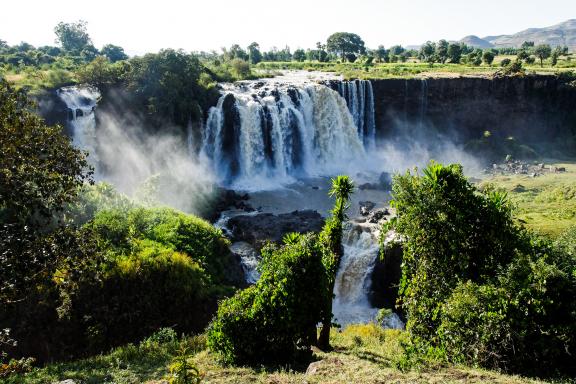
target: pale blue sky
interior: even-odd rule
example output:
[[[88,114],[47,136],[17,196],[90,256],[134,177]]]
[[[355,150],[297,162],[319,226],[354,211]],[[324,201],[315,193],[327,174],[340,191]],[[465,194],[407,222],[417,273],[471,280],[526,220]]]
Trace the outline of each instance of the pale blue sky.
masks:
[[[343,31],[358,33],[370,48],[382,44],[388,47],[394,44],[410,45],[443,38],[457,40],[469,34],[482,36],[513,33],[527,28],[548,26],[576,17],[576,0],[482,0],[478,1],[454,0],[345,0],[288,0],[284,1],[262,0],[208,0],[202,1],[180,0],[143,1],[101,0],[92,1],[54,0],[2,0],[0,11],[0,38],[14,44],[24,41],[37,45],[54,44],[53,28],[60,21],[72,22],[81,19],[88,21],[88,30],[97,48],[109,42],[123,46],[129,54],[157,51],[161,48],[182,48],[186,50],[211,50],[237,43],[244,46],[255,40],[265,49],[289,45],[292,49],[313,47],[317,41],[324,41],[332,32]]]

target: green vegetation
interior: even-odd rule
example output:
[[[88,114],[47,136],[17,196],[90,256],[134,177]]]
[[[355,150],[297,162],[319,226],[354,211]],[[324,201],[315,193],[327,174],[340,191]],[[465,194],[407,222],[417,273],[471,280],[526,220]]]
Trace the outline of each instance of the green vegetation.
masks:
[[[545,241],[533,238],[521,227],[514,223],[510,204],[505,194],[489,189],[481,193],[465,179],[460,166],[452,165],[446,167],[432,162],[423,172],[423,177],[409,173],[395,177],[393,187],[393,204],[397,210],[397,218],[391,225],[405,240],[403,244],[403,272],[400,290],[400,300],[408,318],[407,329],[410,333],[413,344],[408,350],[419,356],[444,356],[449,361],[505,370],[544,374],[573,373],[571,352],[576,345],[576,308],[572,298],[576,291],[576,259],[572,250],[568,252]]]
[[[206,349],[204,336],[176,338],[170,330],[164,330],[137,344],[131,344],[117,348],[105,354],[78,361],[51,364],[44,368],[34,368],[32,372],[7,379],[6,383],[41,384],[67,379],[73,379],[88,384],[111,382],[120,384],[145,383],[157,383],[164,379],[171,379],[170,367],[179,361],[182,347],[191,355],[185,361],[198,369],[203,382],[218,383],[261,383],[296,384],[305,381],[309,383],[348,383],[369,384],[377,380],[399,383],[428,383],[432,382],[453,383],[500,383],[504,384],[545,383],[541,381],[460,366],[430,362],[426,368],[402,371],[397,368],[406,357],[403,345],[408,342],[408,333],[396,330],[384,330],[374,324],[349,326],[341,332],[334,330],[331,336],[332,352],[314,351],[315,367],[308,375],[304,371],[307,366],[263,367],[238,367],[221,365],[215,356]]]
[[[572,226],[576,226],[576,202],[574,198],[574,193],[576,189],[576,166],[571,163],[552,163],[543,170],[543,174],[537,177],[531,177],[531,175],[501,175],[488,177],[480,182],[480,188],[484,188],[489,185],[507,192],[511,202],[515,207],[514,213],[516,218],[524,223],[530,229],[543,235],[555,238]],[[550,170],[556,168],[565,168],[566,172],[558,173]]]
[[[322,328],[317,343],[324,350],[329,348],[330,329],[332,324],[332,301],[335,278],[342,252],[342,224],[354,186],[348,177],[340,176],[334,179],[330,194],[336,198],[335,206],[321,233],[317,236],[312,234],[302,235],[292,233],[286,236],[281,247],[270,245],[262,251],[263,259],[260,266],[261,277],[255,285],[220,303],[217,316],[208,329],[208,344],[211,350],[219,354],[224,362],[235,364],[282,364],[306,361],[311,357],[310,347],[316,343],[316,325],[322,320]]]

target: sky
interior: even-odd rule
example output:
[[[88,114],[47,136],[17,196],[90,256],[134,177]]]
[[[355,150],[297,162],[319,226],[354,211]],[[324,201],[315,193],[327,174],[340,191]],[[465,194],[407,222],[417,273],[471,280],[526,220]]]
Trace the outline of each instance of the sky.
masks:
[[[87,21],[89,33],[97,49],[108,43],[120,45],[131,55],[157,51],[162,48],[181,48],[187,51],[216,50],[237,43],[244,47],[255,41],[266,51],[272,47],[311,48],[319,41],[325,42],[330,33],[342,31],[355,33],[361,36],[369,49],[382,45],[389,47],[396,44],[418,45],[428,40],[458,40],[467,35],[489,35],[510,34],[532,27],[546,27],[576,17],[575,0],[487,0],[473,2],[468,0],[290,0],[285,1],[261,0],[163,0],[159,1],[141,0],[100,0],[88,2],[74,0],[2,0],[0,11],[0,38],[13,45],[25,41],[36,46],[54,45],[54,26],[59,22]]]

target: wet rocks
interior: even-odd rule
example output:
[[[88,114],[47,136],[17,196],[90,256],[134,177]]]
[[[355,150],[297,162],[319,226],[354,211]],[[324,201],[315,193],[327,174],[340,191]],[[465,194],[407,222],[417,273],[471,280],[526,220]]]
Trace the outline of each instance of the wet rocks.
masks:
[[[376,205],[376,204],[370,201],[361,201],[359,202],[360,208],[360,212],[362,216],[368,216],[372,210],[373,210]]]
[[[230,209],[235,209],[242,210],[246,212],[252,212],[256,210],[246,201],[250,198],[248,194],[240,194],[235,191],[222,188],[219,188],[216,193],[215,201],[212,205],[211,211],[206,215],[208,220],[213,222],[218,219],[218,218],[223,211]]]
[[[302,210],[276,215],[269,213],[264,213],[253,215],[241,215],[230,218],[228,222],[228,227],[232,234],[233,241],[244,241],[250,244],[259,250],[268,240],[276,242],[280,242],[285,234],[292,232],[304,233],[309,232],[316,232],[320,231],[324,223],[324,219],[317,211],[309,210]]]

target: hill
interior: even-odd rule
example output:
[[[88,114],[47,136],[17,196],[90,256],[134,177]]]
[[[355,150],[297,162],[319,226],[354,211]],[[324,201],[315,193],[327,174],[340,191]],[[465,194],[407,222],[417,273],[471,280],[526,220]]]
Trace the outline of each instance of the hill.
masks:
[[[460,40],[460,42],[462,42],[469,46],[471,46],[475,48],[480,48],[484,49],[489,48],[494,48],[493,44],[486,40],[474,35],[469,35]]]
[[[539,28],[531,28],[509,35],[488,36],[481,38],[472,35],[459,40],[471,46],[482,48],[498,47],[520,47],[524,41],[533,41],[537,44],[549,44],[552,46],[568,46],[571,51],[576,51],[576,19],[571,19],[566,21],[549,27]]]

